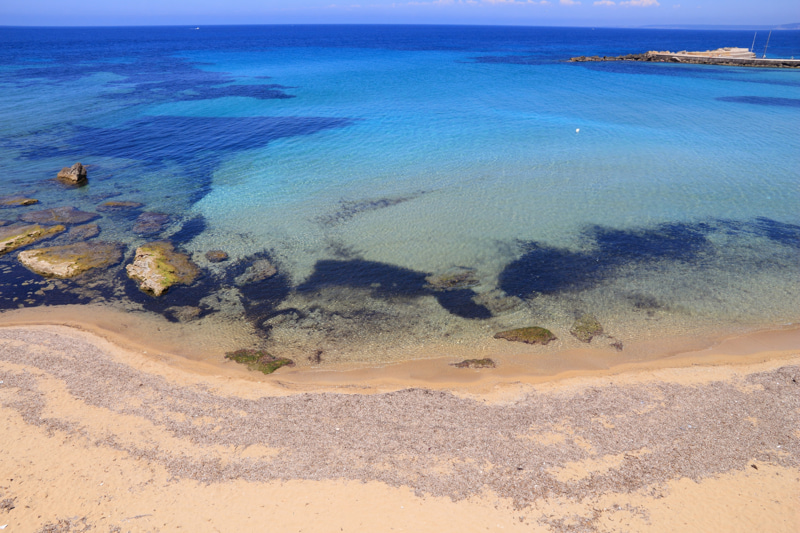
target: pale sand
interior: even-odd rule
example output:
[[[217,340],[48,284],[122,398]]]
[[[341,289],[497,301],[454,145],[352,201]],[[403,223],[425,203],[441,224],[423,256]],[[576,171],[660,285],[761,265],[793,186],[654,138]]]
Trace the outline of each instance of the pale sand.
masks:
[[[495,371],[454,371],[444,358],[375,369],[283,372],[257,379],[231,364],[186,360],[166,354],[143,353],[130,340],[125,349],[95,334],[61,326],[11,326],[0,328],[0,524],[4,531],[474,531],[509,529],[521,531],[800,531],[800,355],[796,330],[754,335],[655,362],[623,361],[590,371],[529,372],[516,380],[514,364],[525,370],[524,354],[512,355]]]

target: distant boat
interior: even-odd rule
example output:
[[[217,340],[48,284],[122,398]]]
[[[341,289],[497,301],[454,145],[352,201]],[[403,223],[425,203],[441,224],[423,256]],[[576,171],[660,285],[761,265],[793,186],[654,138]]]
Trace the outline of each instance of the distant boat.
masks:
[[[194,30],[198,30],[201,28],[197,27],[195,28],[194,29]]]

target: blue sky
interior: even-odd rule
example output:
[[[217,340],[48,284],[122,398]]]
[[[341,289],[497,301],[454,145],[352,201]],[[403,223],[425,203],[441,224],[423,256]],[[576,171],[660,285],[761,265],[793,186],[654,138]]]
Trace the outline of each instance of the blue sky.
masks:
[[[558,25],[625,27],[660,24],[699,24],[766,25],[800,22],[800,0],[471,0],[283,0],[132,0],[6,0],[0,3],[0,25],[139,25],[162,24],[255,24],[312,23],[392,23]]]

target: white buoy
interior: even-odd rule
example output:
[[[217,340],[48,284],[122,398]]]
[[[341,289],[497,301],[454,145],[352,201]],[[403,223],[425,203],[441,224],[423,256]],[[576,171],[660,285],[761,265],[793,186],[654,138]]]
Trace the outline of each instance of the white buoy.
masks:
[[[580,128],[577,128],[576,131],[576,133],[579,133],[580,132]]]

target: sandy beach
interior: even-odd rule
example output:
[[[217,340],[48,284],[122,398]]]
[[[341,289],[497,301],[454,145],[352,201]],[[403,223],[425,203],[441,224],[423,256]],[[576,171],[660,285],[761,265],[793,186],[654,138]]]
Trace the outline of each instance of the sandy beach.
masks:
[[[463,380],[449,379],[452,366],[432,374],[437,359],[409,364],[409,368],[281,372],[258,379],[230,363],[191,361],[165,353],[146,353],[110,340],[114,337],[60,325],[6,325],[0,329],[0,432],[0,526],[7,531],[473,531],[500,530],[570,532],[653,531],[797,531],[800,527],[800,360],[795,330],[767,332],[722,342],[715,347],[658,361],[554,376],[516,379],[499,369],[462,371]]]

